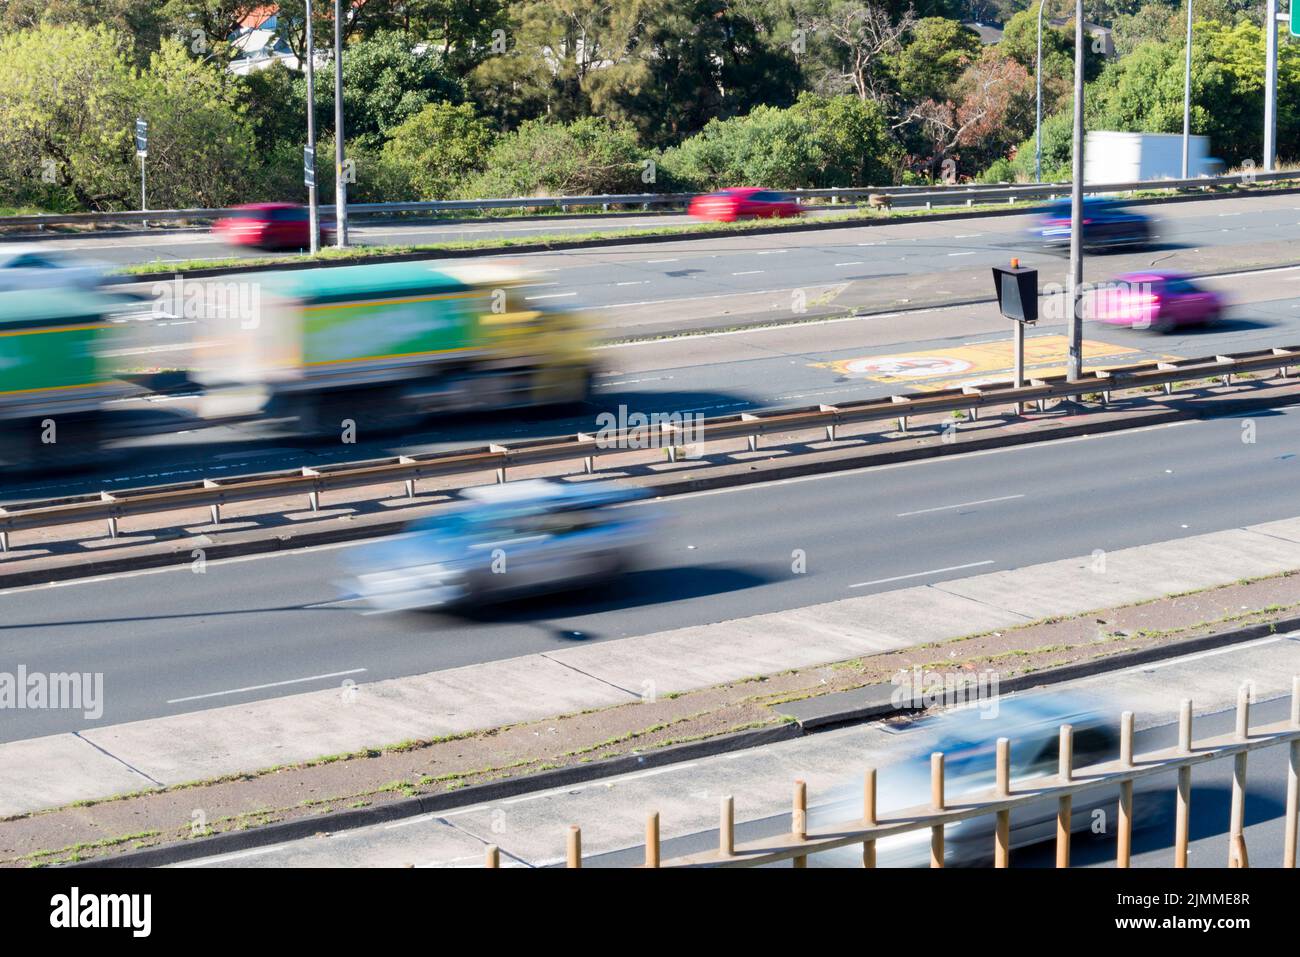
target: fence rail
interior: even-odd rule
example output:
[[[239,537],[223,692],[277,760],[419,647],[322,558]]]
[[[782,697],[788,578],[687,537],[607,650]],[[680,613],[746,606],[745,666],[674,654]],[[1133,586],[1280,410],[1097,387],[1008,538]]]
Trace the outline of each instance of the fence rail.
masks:
[[[508,209],[586,208],[600,206],[679,206],[690,202],[695,193],[644,193],[640,194],[606,194],[582,196],[494,198],[490,199],[348,204],[349,216],[380,216]],[[924,186],[901,186],[811,189],[787,191],[801,198],[843,200],[879,195],[895,206],[968,205],[975,202],[1041,199],[1069,193],[1069,182],[1019,185],[987,184],[936,187]],[[221,217],[227,211],[221,207],[196,209],[20,215],[0,217],[0,227],[34,227],[128,223],[207,221]],[[1300,179],[1300,171],[1280,171],[1180,179],[1137,181],[1107,184],[1087,184],[1086,194],[1127,192],[1155,189],[1174,191],[1222,186],[1239,186]],[[333,204],[319,207],[326,217],[335,213]]]
[[[9,551],[11,533],[93,521],[105,521],[110,537],[116,538],[121,518],[207,507],[213,524],[220,524],[222,505],[306,494],[312,511],[318,511],[322,492],[403,483],[407,498],[413,498],[418,480],[492,471],[504,483],[511,468],[559,462],[581,462],[586,474],[595,473],[599,457],[647,448],[666,448],[670,460],[676,462],[685,446],[700,448],[709,443],[745,437],[752,452],[763,437],[821,430],[833,442],[842,426],[897,419],[899,432],[906,433],[910,416],[962,412],[977,420],[980,408],[1015,406],[1017,410],[1034,401],[1042,411],[1048,401],[1098,394],[1106,405],[1116,391],[1161,388],[1170,395],[1176,382],[1193,383],[1216,379],[1230,385],[1233,376],[1273,369],[1284,379],[1292,366],[1300,366],[1300,345],[1208,357],[1142,363],[1117,369],[1090,371],[1071,383],[1062,375],[1033,379],[1025,386],[997,383],[842,403],[757,411],[709,418],[693,425],[663,422],[602,433],[590,433],[314,467],[10,504],[0,507],[0,551]]]
[[[1135,796],[1134,782],[1176,770],[1174,867],[1188,867],[1192,768],[1231,757],[1234,763],[1226,861],[1230,868],[1250,866],[1244,833],[1248,755],[1253,751],[1289,744],[1289,757],[1282,866],[1294,869],[1297,861],[1297,830],[1300,825],[1300,675],[1293,676],[1289,720],[1251,729],[1249,683],[1238,691],[1234,731],[1194,743],[1192,701],[1181,701],[1177,746],[1134,755],[1134,714],[1125,710],[1120,717],[1119,759],[1075,769],[1072,725],[1060,725],[1057,775],[1012,781],[1009,738],[996,739],[994,787],[950,801],[945,792],[945,754],[932,753],[930,802],[884,814],[877,813],[877,770],[868,767],[863,778],[862,815],[814,830],[808,827],[808,795],[804,781],[794,781],[790,832],[739,844],[735,841],[735,808],[732,796],[721,797],[717,848],[661,862],[660,817],[656,811],[647,815],[644,867],[756,867],[792,861],[794,867],[806,867],[809,856],[840,848],[860,846],[862,867],[876,867],[878,840],[930,830],[930,867],[945,866],[945,826],[976,818],[995,816],[992,855],[995,868],[1009,867],[1011,851],[1011,812],[1042,801],[1057,801],[1055,839],[1056,867],[1069,867],[1074,797],[1118,785],[1116,867],[1127,868],[1131,862]],[[567,867],[582,867],[581,829],[573,824],[566,833]],[[486,867],[500,867],[498,847],[486,848]]]

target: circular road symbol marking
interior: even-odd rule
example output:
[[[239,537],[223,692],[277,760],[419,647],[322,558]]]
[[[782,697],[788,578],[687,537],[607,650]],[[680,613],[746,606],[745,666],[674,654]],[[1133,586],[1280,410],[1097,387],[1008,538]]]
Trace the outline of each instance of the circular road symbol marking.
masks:
[[[943,356],[901,355],[863,358],[846,362],[846,370],[852,373],[873,376],[908,377],[951,376],[965,372],[972,367],[972,363],[964,360]]]

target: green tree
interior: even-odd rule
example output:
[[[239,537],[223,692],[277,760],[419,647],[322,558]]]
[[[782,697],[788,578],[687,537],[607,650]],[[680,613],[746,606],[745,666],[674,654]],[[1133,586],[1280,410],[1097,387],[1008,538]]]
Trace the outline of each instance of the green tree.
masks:
[[[1060,111],[1045,117],[1042,126],[1042,179],[1047,182],[1069,181],[1072,176],[1072,147],[1073,125],[1072,100],[1068,100]],[[1016,179],[1026,182],[1033,181],[1035,168],[1036,137],[1032,133],[1016,147],[1012,167]]]
[[[653,155],[639,144],[634,129],[599,118],[586,117],[568,124],[542,119],[526,121],[516,130],[499,137],[488,152],[482,173],[468,180],[460,189],[466,198],[529,196],[549,196],[641,192],[649,188],[641,177]]]
[[[406,184],[406,194],[389,199],[438,200],[451,198],[463,182],[483,170],[494,137],[486,123],[477,117],[469,104],[432,103],[396,128],[382,149],[381,162],[388,168],[389,182],[401,181]]]
[[[978,35],[956,21],[937,17],[930,17],[918,21],[909,32],[903,47],[891,58],[890,67],[901,95],[908,101],[946,98],[952,86],[968,66],[980,55],[981,45]]]
[[[805,93],[794,106],[786,109],[759,106],[745,116],[712,121],[699,133],[664,154],[663,163],[671,181],[703,190],[742,185],[757,185],[780,189],[889,184],[896,180],[902,153],[889,135],[888,121],[881,105],[850,95],[827,97]]]
[[[69,205],[87,210],[118,207],[132,191],[132,133],[135,115],[133,100],[134,72],[128,61],[129,48],[122,37],[106,28],[72,24],[40,26],[0,37],[0,166],[0,191],[5,205],[34,204],[58,208]]]
[[[470,75],[469,84],[482,113],[497,118],[506,129],[541,115],[564,122],[592,114],[634,126],[646,142],[667,143],[701,128],[711,117],[735,115],[760,102],[787,104],[794,101],[801,79],[794,52],[784,44],[784,21],[758,0],[520,0],[510,8],[509,44],[505,52],[485,58]]]
[[[447,100],[460,101],[463,92],[454,78],[449,75],[439,53],[423,47],[406,34],[395,30],[383,30],[368,38],[349,44],[343,52],[343,72],[345,133],[350,143],[353,139],[376,151],[391,132],[430,103]],[[317,110],[321,130],[332,130],[334,104],[333,85],[329,82],[317,83]],[[332,61],[325,69],[326,77],[333,72]]]
[[[1262,164],[1262,133],[1264,40],[1262,28],[1243,21],[1230,28],[1214,22],[1195,23],[1192,57],[1192,133],[1209,135],[1212,152],[1234,166],[1247,158]],[[1109,67],[1089,92],[1089,128],[1147,132],[1181,132],[1184,77],[1184,44],[1148,42]],[[1292,156],[1300,152],[1300,51],[1288,44],[1279,47],[1278,141],[1280,154]]]
[[[249,186],[243,174],[256,168],[255,134],[239,100],[240,88],[220,66],[191,58],[182,44],[166,38],[150,61],[149,68],[135,81],[132,100],[137,111],[150,122],[148,167],[150,204],[162,208],[204,208],[224,206],[242,200]]]
[[[0,4],[0,33],[29,29],[43,25],[77,25],[85,27],[105,26],[120,36],[132,40],[127,52],[140,66],[146,64],[150,53],[158,49],[162,34],[171,27],[153,4],[141,3],[136,0],[3,0]]]

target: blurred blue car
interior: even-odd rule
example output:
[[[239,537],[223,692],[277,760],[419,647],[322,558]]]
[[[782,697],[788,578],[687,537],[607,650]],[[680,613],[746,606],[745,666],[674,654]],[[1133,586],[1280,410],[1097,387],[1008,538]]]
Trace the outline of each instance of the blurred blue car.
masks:
[[[920,719],[901,738],[915,743],[901,760],[878,770],[877,807],[881,816],[930,802],[930,753],[941,750],[945,755],[945,794],[951,804],[959,803],[962,796],[991,790],[996,784],[996,740],[1006,736],[1012,745],[1010,766],[1013,789],[1023,788],[1030,780],[1058,774],[1059,725],[1072,725],[1074,767],[1079,769],[1119,758],[1118,720],[1116,715],[1102,714],[1088,701],[1055,691],[1006,697]],[[995,816],[987,815],[948,825],[945,829],[945,863],[951,865],[983,863],[993,857]],[[1011,848],[1025,847],[1054,837],[1058,805],[1055,798],[1045,798],[1013,811],[1011,818]],[[857,781],[834,789],[824,802],[809,809],[809,829],[822,831],[862,816],[861,782]],[[929,866],[930,830],[922,829],[877,841],[877,866]],[[1075,798],[1071,819],[1072,832],[1090,828],[1093,808],[1104,807],[1113,815],[1118,785],[1094,790]],[[861,847],[848,847],[809,856],[810,866],[861,867]],[[1149,827],[1165,817],[1165,802],[1136,801],[1135,827]]]
[[[646,491],[602,482],[561,483],[542,479],[474,488],[462,493],[467,503],[414,523],[408,531],[352,552],[354,579],[350,584],[355,593],[374,609],[389,611],[477,603],[565,589],[610,578],[634,566],[648,539],[653,524],[641,510],[616,507],[648,496]]]
[[[1084,198],[1083,205],[1083,245],[1086,250],[1125,245],[1143,245],[1150,242],[1152,233],[1150,217],[1132,210],[1122,201],[1100,197]],[[1047,205],[1032,234],[1048,247],[1069,246],[1071,239],[1071,201],[1067,199]]]

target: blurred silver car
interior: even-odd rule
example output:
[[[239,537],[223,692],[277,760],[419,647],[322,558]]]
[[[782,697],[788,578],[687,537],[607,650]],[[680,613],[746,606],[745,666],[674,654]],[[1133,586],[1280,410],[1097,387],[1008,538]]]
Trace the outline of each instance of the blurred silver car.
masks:
[[[94,289],[106,283],[107,269],[103,265],[79,259],[62,251],[45,246],[25,244],[18,245],[0,244],[0,291],[53,288],[74,289]]]
[[[1085,701],[1052,692],[999,698],[996,709],[969,706],[919,721],[903,738],[916,734],[923,739],[907,757],[878,771],[877,808],[879,815],[930,804],[930,754],[937,751],[945,753],[945,803],[957,804],[963,796],[991,790],[996,784],[996,740],[1005,736],[1011,741],[1011,778],[1013,790],[1023,787],[1030,779],[1053,777],[1058,773],[1059,729],[1062,724],[1072,725],[1074,767],[1081,768],[1119,758],[1118,723],[1114,715],[1103,715]],[[945,826],[945,865],[987,863],[993,856],[996,817],[992,813]],[[1049,797],[1011,811],[1011,848],[1029,846],[1055,837],[1058,799]],[[929,866],[931,830],[924,828],[876,842],[878,867]],[[836,787],[826,802],[808,809],[809,830],[827,829],[862,817],[861,782]],[[1113,822],[1119,785],[1092,790],[1074,798],[1070,825],[1073,833],[1091,827],[1094,807],[1108,808],[1108,820]],[[848,847],[809,856],[810,866],[861,867],[861,847]],[[1147,827],[1164,818],[1165,803],[1135,801],[1134,827]]]
[[[616,507],[647,496],[642,490],[600,482],[564,483],[536,479],[470,489],[463,493],[467,503],[413,524],[408,531],[353,552],[354,592],[374,609],[389,611],[481,602],[564,589],[611,577],[634,566],[654,524],[640,510]]]

